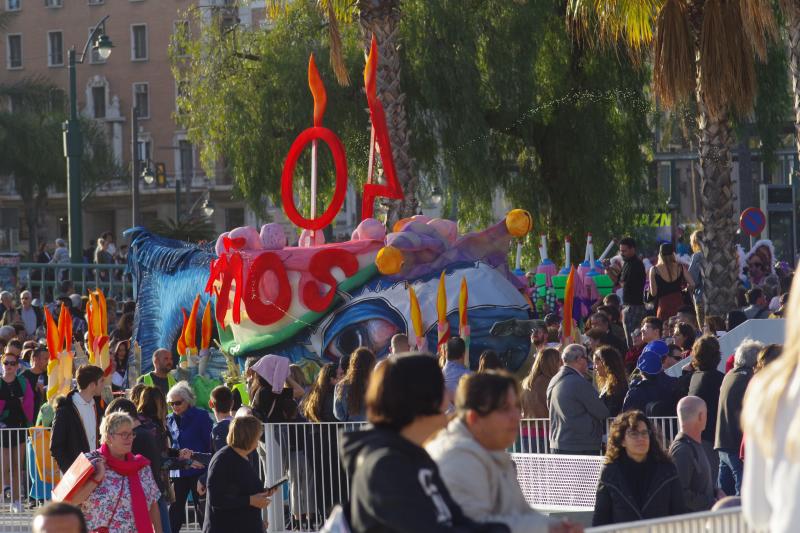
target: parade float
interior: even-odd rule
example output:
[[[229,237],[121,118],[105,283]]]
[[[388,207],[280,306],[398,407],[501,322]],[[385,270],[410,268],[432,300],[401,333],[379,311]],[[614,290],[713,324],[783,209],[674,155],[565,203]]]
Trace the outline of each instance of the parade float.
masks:
[[[390,338],[397,333],[408,333],[412,346],[434,352],[452,331],[469,336],[471,358],[476,361],[483,349],[495,350],[512,370],[520,365],[529,353],[529,335],[492,335],[490,331],[496,322],[530,319],[530,302],[524,293],[527,285],[510,271],[507,257],[513,240],[525,237],[532,228],[532,217],[523,210],[512,210],[503,220],[484,230],[461,235],[454,221],[418,215],[395,223],[388,233],[385,224],[373,217],[375,198],[402,199],[402,191],[396,176],[384,111],[376,93],[377,45],[373,42],[365,69],[365,86],[372,127],[368,178],[363,190],[362,220],[346,242],[326,243],[322,230],[331,223],[342,206],[347,184],[347,161],[344,147],[336,134],[322,125],[326,104],[325,89],[311,57],[307,76],[314,101],[313,125],[300,134],[289,149],[282,176],[282,204],[287,217],[301,232],[298,240],[289,235],[281,224],[234,228],[221,234],[214,244],[199,245],[162,238],[138,227],[128,231],[131,241],[129,263],[137,300],[134,337],[146,355],[161,347],[171,348],[186,369],[199,367],[200,358],[196,351],[196,331],[208,332],[208,319],[213,319],[215,331],[203,370],[224,369],[223,354],[242,364],[247,355],[280,354],[297,363],[335,361],[359,346],[369,346],[380,358],[388,353]],[[333,155],[336,178],[331,204],[319,215],[315,204],[318,142],[325,142]],[[311,217],[306,219],[295,206],[294,169],[302,151],[311,145]],[[381,160],[384,180],[373,179],[377,156]],[[204,325],[198,325],[198,308],[206,309]],[[151,363],[148,356],[142,357],[142,372],[147,372]]]

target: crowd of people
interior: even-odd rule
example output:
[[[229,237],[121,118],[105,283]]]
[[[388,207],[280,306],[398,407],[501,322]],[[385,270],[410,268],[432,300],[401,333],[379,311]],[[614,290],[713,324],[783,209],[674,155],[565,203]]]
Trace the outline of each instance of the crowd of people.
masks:
[[[93,463],[94,473],[69,500],[79,511],[58,504],[42,509],[34,524],[53,519],[77,522],[90,530],[180,532],[188,501],[204,531],[264,531],[266,510],[281,484],[265,478],[264,447],[282,444],[281,468],[288,474],[288,518],[292,529],[318,530],[336,502],[344,507],[328,519],[346,521],[352,531],[482,531],[557,532],[582,531],[582,525],[541,515],[526,504],[509,450],[604,456],[591,524],[604,525],[713,509],[745,494],[770,505],[744,504],[746,514],[761,524],[776,524],[774,502],[788,499],[768,483],[770,472],[796,487],[800,478],[791,456],[797,450],[797,417],[790,407],[797,394],[798,339],[790,333],[787,348],[746,339],[731,353],[722,353],[718,337],[749,318],[780,316],[793,305],[786,292],[776,295],[783,305],[770,313],[762,287],[751,287],[745,307],[698,321],[696,307],[679,298],[667,298],[674,285],[696,295],[698,277],[670,261],[671,247],[662,246],[658,264],[647,274],[632,240],[624,239],[619,247],[624,263],[617,278],[621,291],[598,302],[580,331],[565,339],[561,317],[550,315],[532,324],[530,357],[515,374],[504,369],[502,359],[490,350],[471,358],[465,340],[453,335],[436,355],[413,353],[405,333],[393,336],[389,354],[379,360],[369,348],[361,347],[311,374],[277,354],[246,359],[246,385],[214,388],[206,407],[188,383],[176,380],[172,351],[163,347],[152,354],[152,371],[133,380],[126,373],[133,316],[125,308],[111,336],[116,367],[109,375],[93,365],[79,364],[70,394],[46,401],[47,349],[26,335],[33,318],[21,296],[17,319],[1,332],[3,373],[0,383],[0,418],[6,428],[27,428],[34,424],[52,428],[48,450],[63,473],[81,456]],[[4,469],[24,453],[24,432],[1,432]],[[18,510],[21,504],[19,472],[3,471],[3,480],[12,480],[4,497]],[[654,418],[677,416],[676,436],[665,442]],[[339,434],[332,424],[293,424],[303,422],[370,422],[369,428]],[[521,419],[548,419],[534,430],[520,430]],[[347,482],[325,474],[339,468],[338,452]],[[788,472],[774,473],[774,460],[793,465]],[[314,488],[322,486],[330,497],[320,499]],[[779,406],[760,415],[768,400]],[[751,381],[770,393],[755,394]],[[648,276],[653,302],[645,297]],[[31,501],[50,499],[39,492]],[[788,441],[796,448],[775,448]]]

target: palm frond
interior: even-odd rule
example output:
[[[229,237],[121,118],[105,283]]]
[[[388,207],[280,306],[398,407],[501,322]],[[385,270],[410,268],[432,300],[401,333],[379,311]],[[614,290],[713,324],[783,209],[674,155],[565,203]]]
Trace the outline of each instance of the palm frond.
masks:
[[[757,56],[762,62],[766,60],[768,41],[778,39],[778,29],[773,10],[772,0],[739,0],[739,9],[741,16],[742,25],[744,32]]]
[[[350,83],[349,75],[343,59],[342,46],[342,41],[338,23],[338,17],[333,0],[327,0],[326,17],[327,15],[330,43],[330,62],[338,83],[342,86],[348,86]]]
[[[730,82],[731,70],[728,60],[728,52],[726,48],[729,40],[725,34],[727,30],[723,14],[722,0],[707,0],[704,7],[703,18],[700,35],[700,66],[704,100],[709,113],[715,117],[719,117],[726,111],[728,102],[726,85]]]
[[[679,0],[667,0],[661,10],[656,21],[656,29],[654,45],[654,54],[653,81],[655,91],[665,106],[671,107],[678,103],[687,99],[695,89],[695,60],[688,11],[685,4]]]
[[[567,23],[570,30],[577,39],[595,48],[624,43],[634,58],[638,58],[641,52],[649,46],[653,39],[655,20],[665,0],[567,0]]]

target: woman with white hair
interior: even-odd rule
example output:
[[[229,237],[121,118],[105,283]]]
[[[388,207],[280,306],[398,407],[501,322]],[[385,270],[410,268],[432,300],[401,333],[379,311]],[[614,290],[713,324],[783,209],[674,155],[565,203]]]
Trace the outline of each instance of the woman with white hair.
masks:
[[[180,381],[168,390],[167,402],[173,413],[167,417],[167,425],[173,449],[188,449],[195,452],[208,453],[212,451],[211,435],[212,423],[210,416],[206,411],[195,407],[196,397],[188,382]],[[187,468],[179,471],[178,477],[172,477],[175,499],[169,509],[171,531],[176,532],[180,531],[184,520],[184,511],[188,494],[192,492],[192,498],[201,526],[203,522],[203,509],[199,504],[201,496],[197,490],[197,482],[200,476],[205,472],[205,468]]]
[[[102,444],[98,451],[87,454],[87,458],[93,463],[95,470],[87,483],[75,494],[70,503],[80,505],[90,531],[102,531],[118,533],[162,533],[161,522],[157,502],[160,494],[147,459],[140,455],[132,455],[131,450],[134,436],[133,421],[129,415],[122,412],[111,412],[104,417],[100,426]]]
[[[753,529],[768,530],[773,533],[797,531],[797,525],[800,521],[800,507],[797,503],[797,496],[800,492],[800,326],[800,276],[795,276],[788,306],[786,341],[782,355],[757,373],[749,386],[745,398],[742,419],[746,442],[745,449],[746,457],[742,490],[742,507],[745,519]]]

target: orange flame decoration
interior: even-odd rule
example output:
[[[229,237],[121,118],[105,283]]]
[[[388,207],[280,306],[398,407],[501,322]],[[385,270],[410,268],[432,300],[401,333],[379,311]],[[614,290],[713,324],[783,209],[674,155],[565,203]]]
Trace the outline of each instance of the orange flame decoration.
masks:
[[[198,354],[197,339],[197,320],[200,302],[200,294],[196,294],[191,311],[187,316],[186,310],[182,308],[183,318],[183,324],[180,335],[177,342],[177,349],[180,360],[180,364],[185,367],[189,364],[189,358]],[[202,335],[207,335],[210,341],[210,307],[207,305],[203,316]],[[209,321],[208,328],[208,332],[205,331],[206,327],[205,321]]]
[[[59,394],[65,394],[69,392],[71,386],[73,355],[71,351],[72,343],[72,317],[67,308],[62,304],[57,326],[46,306],[45,308],[48,350],[50,354],[47,369],[48,383],[46,396],[48,400]]]
[[[90,363],[99,367],[104,370],[104,375],[108,376],[112,372],[109,348],[109,340],[107,326],[107,317],[106,300],[102,291],[98,289],[89,293],[89,300],[87,306],[86,316],[88,325],[88,338],[87,349]]]
[[[438,335],[437,350],[438,352],[451,336],[449,322],[447,318],[447,298],[445,282],[445,271],[443,270],[441,274],[437,292],[437,314],[438,322],[437,331]]]
[[[186,352],[185,333],[187,327],[188,317],[185,309],[182,308],[183,319],[181,331],[177,341],[177,349],[179,356],[184,357]]]
[[[211,308],[211,301],[209,300],[206,304],[203,315],[201,326],[201,350],[208,350],[210,346],[211,342],[213,324]]]
[[[197,318],[200,301],[200,295],[198,294],[194,300],[191,312],[185,325],[184,336],[184,341],[187,353],[196,354],[197,350],[197,342],[196,338],[197,328]]]
[[[315,62],[313,53],[309,56],[308,71],[308,84],[313,97],[314,103],[313,124],[316,128],[322,126],[322,120],[326,110],[327,100],[327,96],[326,91]]]

